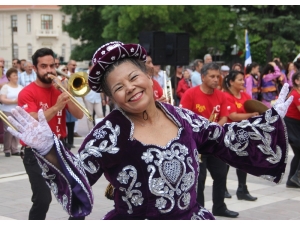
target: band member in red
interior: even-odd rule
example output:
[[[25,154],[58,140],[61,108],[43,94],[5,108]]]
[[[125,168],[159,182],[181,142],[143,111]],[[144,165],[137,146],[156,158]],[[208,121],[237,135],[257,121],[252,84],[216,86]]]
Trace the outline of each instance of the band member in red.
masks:
[[[32,57],[33,65],[35,71],[37,75],[37,79],[22,89],[18,96],[18,105],[27,111],[33,117],[38,121],[38,110],[43,109],[45,117],[52,131],[58,138],[64,142],[64,138],[66,137],[66,113],[65,109],[68,108],[69,112],[80,120],[83,116],[83,112],[70,100],[68,93],[63,93],[53,86],[52,79],[55,79],[55,82],[60,82],[56,76],[54,54],[52,50],[47,48],[41,48],[36,51]],[[44,220],[52,199],[51,198],[51,193],[48,186],[46,184],[42,175],[42,171],[38,164],[31,147],[21,143],[25,146],[24,153],[25,153],[23,161],[27,174],[28,174],[33,194],[32,199],[33,204],[29,213],[29,220]]]
[[[228,115],[226,99],[223,93],[216,88],[219,85],[220,71],[218,64],[214,63],[209,63],[204,65],[201,71],[202,84],[198,86],[188,89],[184,94],[179,105],[183,108],[187,108],[195,113],[221,125],[227,122],[227,117]],[[200,172],[198,179],[197,201],[204,206],[204,191],[206,176],[206,169],[208,169],[213,179],[213,206],[212,211],[215,216],[236,217],[240,214],[228,209],[224,201],[224,196],[226,184],[227,168],[225,162],[212,155],[201,155]]]
[[[228,122],[239,122],[247,119],[254,116],[258,116],[259,114],[258,112],[250,113],[246,113],[244,106],[245,101],[252,99],[246,92],[243,92],[244,88],[244,76],[243,72],[239,71],[231,71],[228,76],[226,76],[223,82],[223,89],[225,93],[225,98],[226,96],[228,106],[227,108],[229,112],[228,118]],[[247,188],[246,181],[247,177],[247,173],[241,170],[236,169],[236,173],[238,178],[238,188],[236,193],[238,200],[243,200],[254,201],[258,198],[251,196]],[[229,170],[229,165],[228,168]]]

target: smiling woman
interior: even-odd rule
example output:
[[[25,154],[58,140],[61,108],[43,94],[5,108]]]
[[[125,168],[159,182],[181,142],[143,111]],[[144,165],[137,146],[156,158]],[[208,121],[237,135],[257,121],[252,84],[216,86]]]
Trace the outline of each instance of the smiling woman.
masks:
[[[281,180],[285,169],[287,153],[286,133],[282,118],[285,114],[284,110],[279,113],[273,108],[258,118],[250,119],[241,123],[227,124],[223,127],[195,114],[189,110],[162,103],[154,100],[152,82],[145,69],[146,51],[138,44],[126,44],[116,41],[101,46],[95,53],[92,60],[94,65],[89,74],[89,85],[91,89],[98,93],[102,91],[113,100],[117,107],[93,128],[83,142],[76,156],[64,147],[52,133],[45,121],[44,114],[40,110],[38,126],[21,107],[11,111],[17,120],[8,118],[21,132],[9,131],[35,149],[35,155],[41,166],[45,180],[64,209],[73,217],[85,216],[91,213],[94,202],[94,196],[91,188],[103,174],[114,187],[114,209],[107,214],[103,219],[214,219],[213,215],[196,201],[196,194],[197,178],[199,173],[198,154],[212,154],[231,165],[242,169],[252,174],[277,183]],[[45,140],[52,147],[43,146],[40,142],[34,141],[35,135]],[[281,98],[278,108],[286,109],[291,101],[284,102]],[[245,132],[249,135],[243,139],[239,138],[239,134]],[[259,145],[266,150],[262,151],[255,147]]]

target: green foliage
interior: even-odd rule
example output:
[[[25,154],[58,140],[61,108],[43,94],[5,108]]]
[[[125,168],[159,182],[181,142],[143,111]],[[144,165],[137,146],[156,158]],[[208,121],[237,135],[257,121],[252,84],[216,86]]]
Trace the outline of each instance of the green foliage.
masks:
[[[280,57],[282,62],[290,61],[298,54],[299,50],[300,37],[294,33],[300,25],[299,6],[279,6],[275,5],[267,6],[229,6],[237,12],[237,24],[236,31],[238,35],[238,42],[241,49],[244,49],[244,34],[240,34],[246,29],[248,30],[251,50],[252,60],[261,63],[266,63],[273,60],[274,57]]]
[[[141,31],[162,31],[171,33],[186,32],[190,34],[190,39],[191,59],[198,57],[202,58],[210,49],[211,53],[218,51],[222,51],[229,45],[235,42],[233,31],[229,29],[229,25],[236,21],[236,14],[231,12],[229,8],[221,6],[189,6],[177,5],[163,6],[165,5],[155,6],[151,5],[145,6],[115,6],[72,6],[66,5],[61,7],[61,10],[68,15],[72,16],[71,22],[62,27],[73,38],[82,40],[83,45],[75,48],[71,57],[77,60],[82,59],[90,59],[96,49],[105,42],[117,40],[127,43],[134,42],[138,43],[138,36]]]

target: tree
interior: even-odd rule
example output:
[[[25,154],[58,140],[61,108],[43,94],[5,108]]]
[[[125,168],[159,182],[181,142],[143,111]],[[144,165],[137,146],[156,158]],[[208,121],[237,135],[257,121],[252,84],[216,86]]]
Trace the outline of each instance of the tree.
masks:
[[[171,33],[184,32],[189,33],[190,41],[191,58],[201,57],[210,50],[209,48],[214,51],[223,51],[226,45],[234,44],[233,31],[230,27],[236,20],[236,14],[226,7],[220,6],[166,6],[162,5],[158,6],[153,6],[62,6],[61,10],[67,14],[72,16],[71,22],[63,27],[74,39],[80,38],[83,44],[75,48],[72,53],[72,57],[78,60],[83,58],[90,59],[94,51],[102,44],[108,41],[118,40],[127,43],[134,42],[138,43],[138,36],[141,31],[162,31]]]
[[[298,11],[299,13],[300,6],[296,6],[290,5],[286,6],[280,5],[274,5],[268,6],[264,5],[256,6],[252,5],[242,6],[235,6],[228,6],[237,13],[237,22],[236,31],[240,39],[239,43],[242,44],[244,37],[244,29],[248,30],[251,48],[252,60],[268,62],[273,60],[273,56],[280,57],[284,61],[295,57],[295,56],[299,51],[300,37],[295,32],[300,24]],[[257,59],[252,56],[255,55],[262,58]],[[244,44],[241,46],[244,50]]]

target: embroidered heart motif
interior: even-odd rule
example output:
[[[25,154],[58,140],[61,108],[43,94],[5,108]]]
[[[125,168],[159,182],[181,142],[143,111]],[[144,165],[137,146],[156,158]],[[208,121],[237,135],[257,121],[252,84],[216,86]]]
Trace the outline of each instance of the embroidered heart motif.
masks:
[[[177,183],[179,178],[182,173],[182,168],[181,164],[178,160],[174,159],[170,160],[172,161],[164,161],[162,168],[163,173],[166,177],[169,182],[173,184],[175,184]]]

